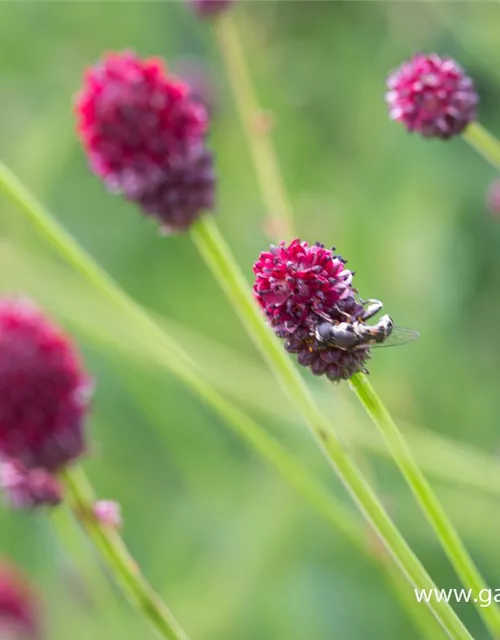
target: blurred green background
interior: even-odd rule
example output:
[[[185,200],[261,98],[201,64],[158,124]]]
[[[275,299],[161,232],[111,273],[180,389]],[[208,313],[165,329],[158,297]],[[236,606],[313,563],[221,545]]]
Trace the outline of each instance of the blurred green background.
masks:
[[[408,435],[414,452],[493,589],[500,588],[499,526],[500,450],[498,391],[500,384],[500,221],[485,209],[485,193],[495,172],[461,139],[445,143],[421,140],[388,121],[383,97],[387,72],[417,51],[435,51],[455,57],[475,79],[481,96],[480,121],[498,133],[500,82],[498,31],[500,7],[494,3],[282,2],[241,2],[234,10],[262,105],[275,115],[273,132],[301,239],[335,244],[354,270],[361,296],[381,298],[397,323],[419,329],[421,340],[403,348],[376,351],[370,366],[372,381]],[[0,292],[30,294],[76,337],[97,384],[90,427],[91,454],[86,465],[100,496],[118,500],[124,509],[124,538],[149,577],[194,640],[414,639],[419,637],[374,563],[357,551],[203,405],[134,345],[134,329],[113,307],[61,261],[14,207],[0,198]],[[182,2],[8,2],[0,4],[0,136],[2,157],[77,239],[137,300],[156,313],[217,386],[233,398],[323,479],[364,525],[251,344],[187,236],[165,238],[129,204],[107,194],[90,172],[75,136],[71,104],[85,68],[108,50],[132,48],[142,55],[162,55],[172,67],[197,60],[211,77],[217,101],[210,146],[216,151],[219,176],[217,221],[249,279],[255,256],[270,243],[263,226],[266,213],[210,24],[199,23]],[[47,638],[126,640],[154,636],[121,598],[88,544],[63,510],[50,518],[0,511],[0,551],[21,563],[40,587],[47,607]],[[312,390],[355,451],[391,514],[441,587],[460,586],[373,429],[345,385],[331,387],[307,375]],[[477,640],[487,636],[471,605],[458,606]]]

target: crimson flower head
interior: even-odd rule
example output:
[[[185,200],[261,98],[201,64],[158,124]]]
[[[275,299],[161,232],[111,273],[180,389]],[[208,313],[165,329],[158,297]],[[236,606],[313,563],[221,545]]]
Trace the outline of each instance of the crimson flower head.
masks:
[[[109,189],[136,203],[148,214],[156,216],[165,231],[181,231],[205,210],[213,207],[214,178],[212,154],[207,150],[205,141],[209,120],[205,107],[191,92],[189,86],[169,73],[159,58],[141,59],[131,51],[109,54],[86,72],[83,86],[76,100],[77,127],[92,169],[104,182]]]
[[[0,456],[5,459],[18,461],[25,469],[44,469],[51,472],[58,470],[83,453],[84,449],[83,422],[87,408],[91,389],[90,379],[84,371],[78,355],[66,336],[32,304],[26,300],[2,299],[0,304]]]
[[[369,347],[348,351],[320,343],[314,336],[315,328],[326,319],[334,323],[357,320],[363,314],[363,308],[355,298],[356,291],[352,286],[353,273],[345,266],[345,260],[320,243],[312,245],[295,238],[289,245],[283,242],[278,246],[271,246],[269,251],[262,252],[253,268],[255,276],[254,294],[275,333],[284,340],[287,351],[296,353],[299,364],[309,367],[315,375],[325,375],[333,381],[349,378],[355,373],[364,369],[364,364],[369,356]]]
[[[476,109],[479,99],[473,81],[455,60],[435,54],[416,54],[412,59],[404,63],[390,75],[387,81],[388,89],[386,97],[391,119],[402,122],[409,132],[417,132],[426,137],[433,137],[447,139],[461,133],[469,123],[476,118]]]
[[[208,19],[216,17],[227,10],[236,0],[187,0],[193,10],[199,17]]]
[[[269,251],[262,252],[253,269],[256,277],[254,287],[254,291],[256,298],[268,317],[274,329],[284,337],[292,334],[302,325],[329,312],[336,303],[349,297],[352,293],[351,285],[353,273],[345,267],[345,261],[318,243],[311,246],[295,238],[288,246],[283,242],[278,246],[271,246]]]
[[[0,639],[5,640],[39,640],[41,633],[41,618],[38,598],[26,579],[19,570],[6,561],[0,560]]]

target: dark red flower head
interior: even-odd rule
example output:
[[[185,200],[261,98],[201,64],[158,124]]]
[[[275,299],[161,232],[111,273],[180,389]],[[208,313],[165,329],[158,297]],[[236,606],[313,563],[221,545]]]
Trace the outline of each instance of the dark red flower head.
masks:
[[[148,207],[146,211],[159,217],[161,224],[172,230],[183,230],[196,217],[213,205],[214,180],[211,154],[206,150],[205,141],[209,120],[205,107],[191,92],[189,86],[168,73],[159,59],[141,59],[132,52],[110,53],[95,66],[87,71],[83,87],[77,98],[75,107],[78,120],[78,130],[93,170],[111,190],[122,194],[142,207],[146,201]]]
[[[227,10],[236,0],[188,0],[194,12],[201,18],[214,18]]]
[[[391,119],[402,122],[410,132],[415,131],[426,137],[435,137],[446,139],[461,133],[469,123],[476,118],[476,107],[479,99],[472,80],[457,62],[450,58],[441,57],[436,54],[416,54],[412,59],[404,63],[390,75],[387,82],[389,90],[386,95]]]
[[[5,640],[39,640],[41,632],[41,619],[38,599],[30,585],[21,573],[8,562],[0,560],[0,639]]]
[[[83,431],[83,422],[89,399],[91,387],[90,380],[82,368],[78,355],[64,334],[30,303],[24,300],[0,299],[0,456],[19,461],[28,469],[41,468],[52,471],[60,468],[84,452]]]
[[[353,273],[345,267],[345,261],[331,250],[318,243],[311,246],[296,239],[288,245],[283,242],[278,246],[271,246],[270,250],[261,253],[253,268],[256,277],[253,290],[256,298],[266,315],[271,326],[279,337],[285,339],[285,348],[292,353],[296,353],[299,364],[310,368],[315,375],[325,375],[332,380],[346,379],[364,368],[364,364],[369,356],[369,347],[353,351],[346,351],[319,343],[314,336],[314,329],[326,319],[332,323],[357,320],[363,314],[363,308],[355,299],[355,290],[352,286]]]

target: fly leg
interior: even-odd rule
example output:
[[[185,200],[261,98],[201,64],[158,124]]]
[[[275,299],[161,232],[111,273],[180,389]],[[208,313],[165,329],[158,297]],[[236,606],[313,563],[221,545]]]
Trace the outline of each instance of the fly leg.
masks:
[[[359,300],[360,304],[366,308],[360,318],[362,322],[371,318],[381,311],[383,307],[383,303],[377,299],[373,299],[363,300],[360,297]]]

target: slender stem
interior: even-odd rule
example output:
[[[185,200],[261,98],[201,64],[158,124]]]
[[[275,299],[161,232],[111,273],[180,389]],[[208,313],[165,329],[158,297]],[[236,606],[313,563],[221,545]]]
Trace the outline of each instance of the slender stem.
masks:
[[[230,11],[215,21],[215,29],[218,44],[238,109],[241,121],[251,153],[254,166],[266,206],[271,228],[279,227],[281,238],[291,238],[295,236],[291,207],[285,190],[268,128],[264,125],[260,131],[255,122],[262,113],[251,79],[247,63],[236,24]]]
[[[471,146],[491,164],[495,169],[500,170],[500,141],[493,136],[489,131],[480,124],[476,122],[470,123],[462,134],[462,136],[470,146]]]
[[[138,339],[147,340],[143,346],[155,352],[161,350],[165,355],[165,364],[201,398],[230,424],[242,429],[253,428],[253,423],[240,411],[215,392],[211,385],[204,380],[190,364],[189,359],[170,337],[112,280],[38,202],[7,167],[0,163],[0,189],[19,206],[20,210],[30,219],[52,245],[57,247],[66,260],[90,280],[97,288],[120,306],[130,319],[136,322]],[[338,470],[339,475],[379,537],[412,585],[420,589],[436,589],[435,584],[410,548],[336,438],[328,432],[329,426],[315,407],[303,382],[278,344],[276,339],[265,325],[245,288],[241,290],[237,289],[244,302],[244,310],[250,304],[249,319],[270,349],[270,355],[283,373],[280,377],[291,398],[297,397],[296,405],[307,418],[313,431],[325,452]],[[447,633],[453,640],[472,640],[470,635],[448,602],[431,601],[427,604]],[[231,288],[235,285],[233,278],[236,273],[236,285],[242,277],[231,265]],[[198,226],[201,241],[206,235],[203,224]],[[207,251],[211,245],[209,233],[207,239]],[[269,456],[271,452],[266,449],[263,453]],[[213,258],[218,262],[216,253]]]
[[[425,570],[409,548],[382,505],[343,447],[340,441],[330,429],[330,425],[317,408],[306,386],[279,341],[266,324],[254,301],[249,288],[227,245],[210,217],[206,216],[192,226],[191,235],[205,261],[233,304],[248,332],[291,401],[306,420],[310,429],[320,448],[362,512],[410,580],[414,582],[415,570],[426,581],[430,579]],[[452,619],[456,615],[447,616],[450,612],[446,611],[447,621],[445,625],[449,634],[468,637],[468,633],[459,620]]]
[[[485,587],[484,581],[467,552],[461,540],[413,458],[401,434],[385,409],[386,422],[378,425],[385,435],[386,441],[395,459],[410,485],[424,512],[434,528],[448,556],[466,585],[477,593]],[[240,89],[249,82],[244,64],[235,65],[231,58],[244,59],[236,27],[232,19],[228,18],[225,22],[221,23],[217,32],[223,57],[243,115],[245,106],[245,92]],[[230,278],[230,269],[234,268],[234,263],[227,247],[221,243],[222,239],[214,227],[207,229],[210,245],[205,253],[205,258],[225,287],[227,293],[232,296],[237,308],[244,302],[243,279],[236,276]],[[500,168],[500,143],[491,134],[478,124],[470,124],[463,137],[497,168]],[[269,202],[269,193],[275,193],[286,194],[279,172],[279,165],[273,148],[268,148],[269,153],[273,154],[272,165],[277,168],[271,179],[265,174],[262,176],[257,165],[256,169],[262,186],[262,178],[264,182],[262,192]],[[477,607],[489,629],[497,635],[500,634],[500,613],[495,606],[488,611],[483,607]],[[364,401],[359,389],[361,381],[369,385],[365,376],[358,375],[351,381],[361,401]],[[254,332],[257,341],[260,335],[255,324],[250,322],[250,316],[248,312],[243,319],[249,332]],[[376,399],[381,408],[383,406],[371,387],[371,400]],[[267,352],[267,346],[262,342],[261,347],[263,352]],[[383,429],[388,423],[392,426],[392,430]],[[198,237],[199,248],[203,251],[203,246]],[[399,443],[399,448],[395,447],[395,443]],[[248,135],[251,145],[253,140]]]
[[[216,35],[221,55],[237,106],[244,131],[249,145],[256,174],[268,211],[280,213],[281,225],[270,225],[278,241],[287,235],[294,236],[292,208],[285,188],[273,143],[268,130],[256,131],[251,122],[261,111],[248,67],[245,52],[238,31],[237,25],[230,13],[216,22]],[[390,562],[385,566],[395,593],[424,637],[435,639],[436,630],[434,621],[429,625],[427,616],[422,616],[422,612],[416,603],[413,593],[407,594],[407,589],[401,585],[402,579],[398,568]],[[363,467],[368,467],[367,462],[363,461]]]
[[[451,522],[447,516],[433,491],[417,464],[403,436],[377,394],[364,374],[358,373],[351,378],[350,384],[355,393],[383,437],[395,461],[410,487],[455,569],[464,584],[473,591],[477,608],[485,623],[495,638],[500,636],[500,612],[497,606],[481,607],[477,596],[483,589],[487,590],[487,586]]]
[[[443,627],[439,626],[435,617],[433,617],[428,609],[422,609],[416,598],[413,590],[408,588],[407,582],[396,563],[391,559],[385,564],[386,570],[386,576],[393,591],[402,606],[412,621],[415,629],[419,632],[419,636],[420,640],[442,640],[449,637]]]
[[[128,600],[138,608],[160,636],[169,640],[189,640],[187,635],[180,626],[166,606],[141,574],[139,568],[128,552],[120,536],[113,529],[101,525],[92,514],[92,506],[95,501],[94,492],[82,468],[74,468],[63,472],[62,478],[67,489],[75,514],[89,537],[100,552]]]
[[[216,36],[222,58],[251,153],[255,172],[264,200],[269,212],[276,211],[280,213],[281,225],[270,224],[269,234],[278,242],[291,235],[296,236],[293,226],[293,212],[281,172],[275,148],[267,127],[260,131],[256,131],[252,123],[261,110],[251,76],[244,47],[238,29],[237,23],[232,13],[228,13],[214,23]],[[362,467],[366,476],[369,469],[368,462],[364,458]]]

